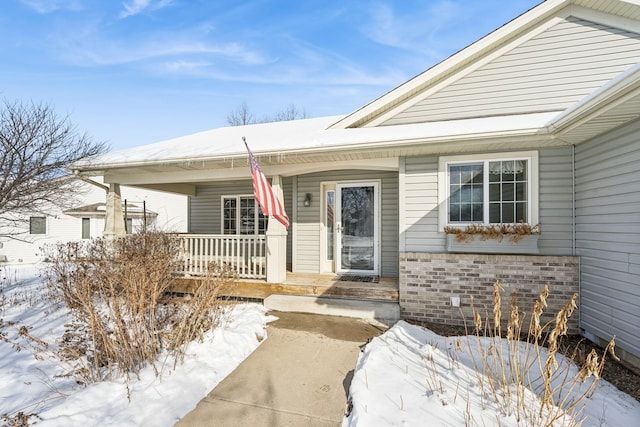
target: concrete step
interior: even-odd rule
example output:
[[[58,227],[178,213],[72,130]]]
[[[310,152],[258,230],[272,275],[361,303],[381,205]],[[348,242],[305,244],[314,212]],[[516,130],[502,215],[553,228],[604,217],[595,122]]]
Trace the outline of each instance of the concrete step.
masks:
[[[376,323],[380,323],[386,326],[390,326],[397,322],[400,318],[400,308],[397,302],[362,300],[327,297],[305,296],[274,294],[264,299],[264,306],[270,310],[289,312],[309,313],[357,318]]]

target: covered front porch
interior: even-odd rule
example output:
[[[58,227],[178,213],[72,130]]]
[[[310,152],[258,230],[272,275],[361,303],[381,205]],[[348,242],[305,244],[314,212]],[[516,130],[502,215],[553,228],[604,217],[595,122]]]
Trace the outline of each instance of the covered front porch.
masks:
[[[397,278],[350,275],[298,273],[287,271],[285,280],[278,282],[268,281],[269,254],[266,235],[206,235],[184,234],[176,236],[180,241],[179,269],[175,273],[180,276],[173,291],[188,293],[206,274],[209,263],[215,262],[229,265],[238,274],[238,281],[222,290],[225,296],[256,299],[264,299],[274,294],[345,298],[397,302],[399,293]]]
[[[136,162],[113,155],[101,159],[104,163],[88,164],[74,171],[79,177],[102,173],[109,186],[107,196],[107,217],[110,221],[104,235],[115,236],[123,233],[119,216],[120,185],[186,195],[188,199],[188,234],[176,234],[180,241],[179,267],[176,272],[185,286],[203,276],[210,262],[226,263],[236,271],[240,282],[237,296],[259,298],[275,293],[342,297],[357,299],[398,300],[399,194],[400,153],[348,147],[316,148],[301,149],[299,145],[334,123],[326,118],[285,124],[274,123],[263,126],[221,130],[185,137],[184,141],[170,141],[145,148]],[[263,214],[255,199],[248,156],[241,142],[243,135],[247,138],[265,175],[269,178],[274,193],[283,203],[290,220],[289,228]],[[291,137],[291,127],[305,128],[304,139]],[[264,127],[274,130],[278,138],[265,137]],[[193,148],[176,154],[175,146],[187,146],[193,143]],[[281,147],[283,136],[289,141]]]

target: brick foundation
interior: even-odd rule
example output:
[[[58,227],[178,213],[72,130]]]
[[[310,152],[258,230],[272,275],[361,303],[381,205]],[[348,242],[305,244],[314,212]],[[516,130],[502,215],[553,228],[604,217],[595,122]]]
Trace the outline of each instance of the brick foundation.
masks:
[[[471,332],[473,328],[471,302],[472,295],[475,309],[485,319],[487,313],[491,314],[493,309],[493,288],[496,278],[504,290],[502,294],[502,317],[505,321],[509,315],[509,304],[512,293],[516,293],[520,312],[524,311],[526,315],[522,329],[527,332],[533,306],[543,286],[547,284],[550,292],[543,320],[552,320],[560,308],[578,291],[579,275],[579,258],[570,256],[539,256],[438,253],[420,253],[409,252],[400,254],[400,268],[399,281],[401,318],[454,325],[464,325],[465,319]],[[569,321],[569,333],[579,333],[578,324],[578,313],[576,309]],[[451,296],[460,296],[460,308],[452,307]]]

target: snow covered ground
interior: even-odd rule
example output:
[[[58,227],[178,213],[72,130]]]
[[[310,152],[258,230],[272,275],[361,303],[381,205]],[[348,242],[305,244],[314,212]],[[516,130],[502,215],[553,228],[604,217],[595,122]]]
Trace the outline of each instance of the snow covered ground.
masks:
[[[168,363],[161,379],[155,376],[151,367],[143,370],[139,380],[131,380],[129,392],[122,381],[108,381],[83,387],[77,385],[73,379],[59,376],[65,373],[65,367],[53,355],[56,339],[62,336],[65,323],[71,321],[67,311],[61,307],[51,307],[46,297],[47,290],[37,269],[29,265],[2,266],[0,273],[2,284],[0,316],[5,325],[0,332],[6,332],[10,342],[21,344],[20,352],[9,343],[0,341],[0,416],[6,414],[13,416],[19,412],[36,415],[30,418],[29,422],[44,426],[171,426],[188,412],[266,338],[266,323],[270,320],[261,304],[243,304],[235,307],[226,328],[208,334],[203,343],[194,342],[189,345],[184,363],[171,371],[172,363]],[[52,345],[47,349],[19,335],[20,326],[27,326],[30,335]]]
[[[489,349],[490,341],[483,338],[479,346],[476,337],[442,337],[426,329],[401,321],[384,334],[371,341],[360,355],[350,390],[353,408],[349,417],[344,420],[343,427],[368,426],[516,426],[546,425],[533,422],[531,418],[517,420],[513,410],[509,411],[501,395],[498,404],[493,400],[485,378],[484,387],[480,386],[481,379],[474,368],[481,365],[478,348]],[[640,403],[603,380],[599,381],[595,393],[579,416],[584,419],[583,426],[640,426]],[[532,393],[526,392],[523,397],[526,407],[531,408],[533,418],[538,413],[539,399]],[[574,378],[579,370],[573,366],[568,370],[568,383]],[[570,425],[569,421],[561,419],[552,424],[556,426]],[[559,355],[560,371],[564,365]],[[536,378],[534,366],[532,378]],[[580,386],[586,387],[590,380]]]
[[[45,426],[170,426],[187,413],[266,338],[266,323],[272,319],[259,304],[237,305],[226,328],[209,333],[203,343],[191,343],[184,362],[173,372],[167,366],[161,380],[156,377],[151,368],[144,370],[139,380],[131,380],[128,392],[122,381],[108,381],[81,388],[73,379],[61,376],[67,369],[54,356],[56,338],[60,337],[70,319],[66,310],[49,304],[43,279],[32,266],[4,266],[0,267],[0,318],[3,322],[0,330],[9,342],[0,340],[0,415],[35,414],[28,421]],[[502,426],[535,425],[529,420],[517,420],[504,403],[495,403],[479,383],[480,378],[473,369],[480,364],[476,343],[466,348],[466,338],[446,338],[419,327],[400,322],[384,334],[369,343],[359,357],[350,391],[353,405],[351,415],[342,422],[345,427],[360,426]],[[595,394],[584,410],[584,426],[640,426],[640,404],[605,381],[601,381]],[[23,332],[52,345],[47,348],[32,339],[27,339],[19,334],[21,326],[28,326]],[[523,398],[532,409],[539,402],[533,393],[526,393]],[[20,352],[13,344],[21,345]]]

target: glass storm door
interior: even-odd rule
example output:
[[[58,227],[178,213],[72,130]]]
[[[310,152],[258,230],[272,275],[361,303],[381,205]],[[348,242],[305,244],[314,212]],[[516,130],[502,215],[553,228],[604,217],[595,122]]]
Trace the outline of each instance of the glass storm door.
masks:
[[[321,273],[331,273],[335,272],[335,235],[336,231],[335,222],[335,200],[336,188],[335,183],[322,183],[323,193],[323,209],[320,247],[321,249]]]
[[[336,253],[337,269],[339,273],[378,274],[378,228],[378,182],[371,183],[337,184],[336,205]]]

